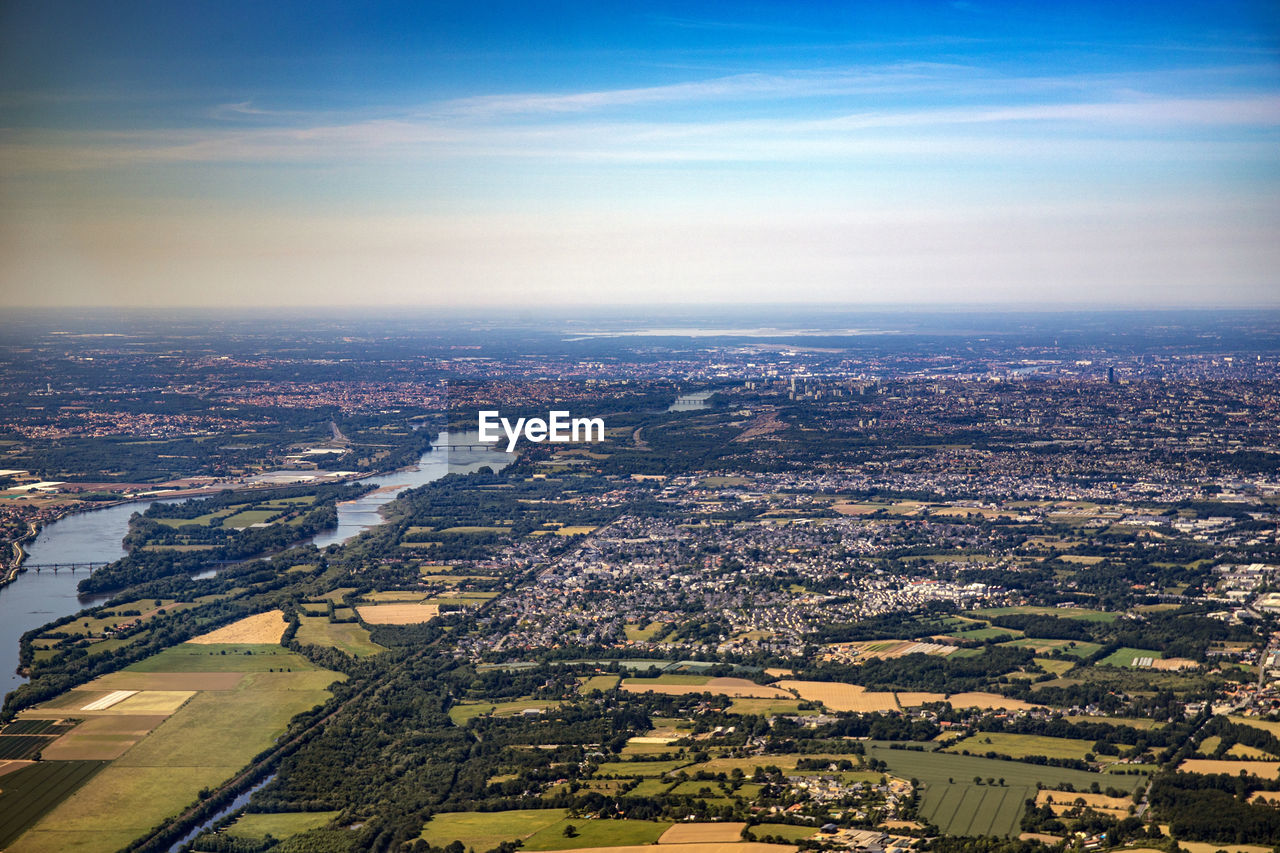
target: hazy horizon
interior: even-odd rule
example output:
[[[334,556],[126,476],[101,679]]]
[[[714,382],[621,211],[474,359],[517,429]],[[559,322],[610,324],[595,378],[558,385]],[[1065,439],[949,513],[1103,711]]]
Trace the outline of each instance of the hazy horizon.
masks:
[[[1044,310],[1280,307],[1280,12],[1270,3],[1079,4],[1050,8],[1014,3],[946,2],[786,5],[651,3],[634,9],[572,3],[470,7],[435,4],[5,4],[0,14],[0,304],[6,307],[415,308],[462,310],[731,304]]]

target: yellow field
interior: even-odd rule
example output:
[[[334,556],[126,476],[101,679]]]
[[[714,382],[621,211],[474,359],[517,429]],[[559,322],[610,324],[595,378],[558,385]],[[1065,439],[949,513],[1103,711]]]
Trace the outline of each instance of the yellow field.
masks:
[[[388,604],[361,606],[356,608],[362,620],[369,624],[403,625],[424,623],[439,615],[439,605],[433,604],[415,603],[413,604]]]
[[[705,692],[737,698],[791,698],[790,694],[783,690],[772,687],[760,685],[746,679],[726,677],[708,679],[705,683],[693,684],[678,684],[650,683],[637,679],[623,679],[621,689],[633,692],[651,692],[669,695],[699,694]]]
[[[1228,718],[1231,722],[1243,725],[1246,725],[1267,731],[1280,738],[1280,722],[1276,722],[1267,720],[1260,720],[1255,718],[1232,715]]]
[[[379,603],[415,603],[420,602],[427,596],[422,591],[398,590],[396,591],[386,591],[370,592],[362,597],[363,601]]]
[[[126,715],[149,714],[159,714],[168,715],[173,713],[195,694],[195,691],[141,691],[112,706],[109,710],[117,714]]]
[[[245,643],[279,644],[288,625],[279,609],[251,616],[192,639],[187,642],[204,645]]]
[[[1157,670],[1174,671],[1195,668],[1201,664],[1193,660],[1184,658],[1165,658],[1153,660],[1151,668]]]
[[[1133,804],[1131,799],[1123,797],[1109,797],[1103,794],[1082,793],[1051,790],[1042,790],[1037,793],[1035,802],[1039,806],[1050,804],[1054,814],[1063,814],[1078,805],[1081,800],[1089,807],[1101,813],[1120,819],[1127,817]]]
[[[1206,759],[1186,759],[1178,767],[1178,771],[1206,774],[1214,774],[1223,773],[1235,776],[1242,772],[1262,778],[1275,779],[1280,777],[1280,762],[1268,761],[1218,760]]]
[[[950,695],[947,700],[954,708],[972,708],[1006,710],[1027,710],[1043,706],[1001,696],[997,694],[981,692],[970,692]]]
[[[780,687],[795,691],[803,699],[809,701],[819,701],[833,711],[863,712],[896,711],[900,708],[893,692],[869,692],[862,686],[844,683],[789,680],[775,682]]]
[[[1272,853],[1274,847],[1259,845],[1235,844],[1223,844],[1203,842],[1193,842],[1179,840],[1179,846],[1191,853],[1216,853],[1224,850],[1228,853]]]
[[[561,527],[554,531],[556,536],[565,537],[588,534],[593,532],[596,528],[592,526],[576,526],[573,525]]]
[[[925,704],[946,701],[945,694],[918,692],[898,692],[897,697],[898,702],[903,708],[919,706]]]
[[[718,842],[738,842],[741,838],[741,833],[746,823],[736,822],[720,822],[718,823],[685,823],[673,825],[662,834],[658,840],[659,844],[676,844]]]

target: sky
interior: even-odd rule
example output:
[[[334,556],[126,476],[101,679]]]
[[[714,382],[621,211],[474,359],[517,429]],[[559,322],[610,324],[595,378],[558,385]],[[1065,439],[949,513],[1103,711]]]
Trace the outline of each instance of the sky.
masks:
[[[1274,3],[1092,2],[524,2],[86,2],[0,1],[0,306],[491,307],[762,304],[1280,307],[1280,6]]]

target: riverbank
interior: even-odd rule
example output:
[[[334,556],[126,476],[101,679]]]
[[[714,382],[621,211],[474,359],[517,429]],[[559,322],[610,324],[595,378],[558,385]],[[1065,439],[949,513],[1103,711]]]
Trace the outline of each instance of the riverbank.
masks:
[[[28,555],[22,544],[35,541],[45,527],[80,513],[100,511],[129,504],[150,504],[160,501],[184,500],[215,495],[227,490],[238,492],[249,492],[257,490],[268,490],[281,488],[281,484],[253,483],[249,484],[209,486],[150,495],[109,501],[82,502],[68,507],[41,522],[29,521],[27,533],[9,543],[13,549],[13,564],[6,567],[0,582],[0,588],[12,582],[25,570],[24,563]],[[357,477],[351,476],[333,479],[328,482],[346,484],[386,474],[371,473]]]
[[[24,563],[28,555],[22,545],[36,540],[45,527],[80,513],[99,511],[131,503],[148,504],[158,501],[183,500],[214,495],[223,491],[248,492],[274,489],[289,485],[307,485],[316,481],[306,483],[279,483],[265,482],[243,483],[221,483],[138,497],[132,497],[109,501],[81,502],[68,506],[51,517],[38,521],[29,521],[27,533],[17,539],[8,541],[12,548],[12,564],[3,566],[0,588],[12,583],[24,572]],[[372,479],[391,477],[401,473],[419,471],[426,455],[434,452],[439,442],[448,440],[448,432],[441,432],[417,461],[397,468],[378,472],[354,472],[332,477],[329,472],[316,472],[323,475],[323,483],[350,484]]]

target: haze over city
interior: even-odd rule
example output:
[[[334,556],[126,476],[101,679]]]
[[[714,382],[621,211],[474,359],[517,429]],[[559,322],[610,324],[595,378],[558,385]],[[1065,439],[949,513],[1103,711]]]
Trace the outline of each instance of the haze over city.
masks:
[[[4,4],[0,20],[0,305],[21,306],[503,306],[766,303],[1166,306],[1276,306],[1280,191],[1280,16],[1272,3],[1079,3],[1047,8],[1020,3],[917,2],[886,4],[376,4]]]

